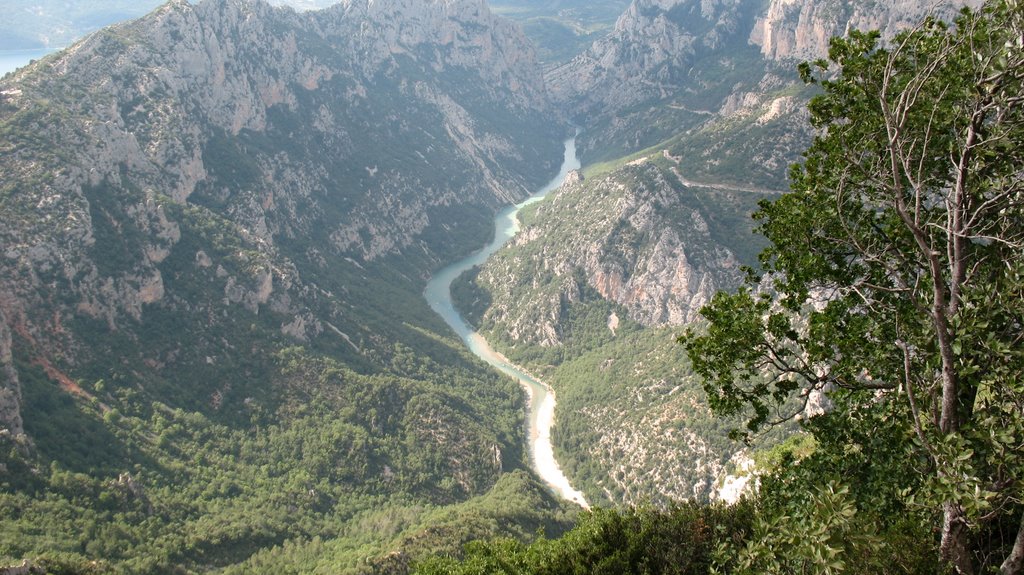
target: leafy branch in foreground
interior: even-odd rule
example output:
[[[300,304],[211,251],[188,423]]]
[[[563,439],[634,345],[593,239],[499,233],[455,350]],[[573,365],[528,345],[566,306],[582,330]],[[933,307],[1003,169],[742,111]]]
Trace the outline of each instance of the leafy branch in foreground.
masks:
[[[838,410],[875,409],[889,414],[869,421],[905,431],[904,440],[924,464],[927,481],[907,491],[906,503],[935,512],[939,556],[960,574],[977,573],[997,565],[1002,575],[1021,573],[1024,562],[1024,522],[1021,518],[1024,469],[1024,133],[1024,8],[1018,0],[997,0],[975,12],[965,11],[952,27],[931,19],[882,47],[877,33],[854,32],[833,42],[828,60],[801,66],[801,76],[823,88],[810,104],[811,120],[819,135],[791,174],[792,192],[773,202],[763,202],[756,217],[771,246],[760,255],[764,277],[750,276],[747,287],[734,294],[718,294],[703,312],[710,325],[704,335],[690,330],[682,339],[717,411],[729,414],[752,408],[750,431],[798,415],[813,392],[827,392]],[[917,457],[909,457],[906,466],[919,466]]]

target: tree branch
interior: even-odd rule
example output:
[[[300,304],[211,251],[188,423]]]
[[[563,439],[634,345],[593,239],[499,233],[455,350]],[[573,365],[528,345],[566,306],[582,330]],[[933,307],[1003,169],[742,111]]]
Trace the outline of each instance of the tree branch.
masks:
[[[1024,569],[1024,515],[1022,515],[1021,523],[1013,546],[1011,552],[1002,564],[1000,568],[1000,575],[1020,575]]]

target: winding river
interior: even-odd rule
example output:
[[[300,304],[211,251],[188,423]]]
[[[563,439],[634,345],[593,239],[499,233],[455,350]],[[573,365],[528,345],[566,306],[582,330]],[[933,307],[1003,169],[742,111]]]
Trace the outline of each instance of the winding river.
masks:
[[[590,508],[582,493],[574,489],[556,461],[551,440],[551,430],[554,422],[555,396],[550,386],[536,379],[492,349],[486,340],[469,326],[454,308],[450,290],[451,282],[466,270],[481,264],[519,232],[518,212],[524,207],[538,201],[562,184],[569,172],[581,166],[576,154],[575,137],[565,141],[564,159],[559,172],[549,183],[525,200],[500,212],[495,218],[495,236],[492,242],[477,252],[435,273],[427,285],[424,295],[431,308],[445,320],[473,353],[502,372],[516,379],[522,385],[528,396],[529,411],[527,419],[529,455],[534,469],[544,483],[559,496],[576,503],[586,509]]]

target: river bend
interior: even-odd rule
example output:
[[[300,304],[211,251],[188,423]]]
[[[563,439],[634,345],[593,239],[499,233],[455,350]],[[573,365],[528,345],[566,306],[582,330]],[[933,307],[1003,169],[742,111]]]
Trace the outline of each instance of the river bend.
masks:
[[[564,159],[559,172],[548,184],[519,204],[506,208],[495,217],[495,237],[491,243],[464,259],[454,263],[435,273],[427,284],[424,295],[431,308],[441,316],[473,353],[502,372],[514,378],[521,384],[528,396],[527,439],[531,465],[542,481],[556,494],[585,508],[590,508],[582,493],[573,488],[554,457],[551,430],[554,423],[555,395],[550,386],[535,378],[493,350],[485,339],[471,328],[455,309],[452,301],[450,287],[453,280],[470,268],[480,265],[519,232],[518,212],[524,207],[540,200],[562,184],[571,171],[581,167],[576,154],[575,137],[565,141]]]

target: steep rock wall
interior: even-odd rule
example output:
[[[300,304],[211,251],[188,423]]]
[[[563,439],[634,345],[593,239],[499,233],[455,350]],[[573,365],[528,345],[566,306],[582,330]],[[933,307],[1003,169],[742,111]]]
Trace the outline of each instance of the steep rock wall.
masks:
[[[814,1],[806,0],[772,0],[764,14],[759,17],[750,35],[750,42],[760,47],[762,54],[769,59],[795,59],[808,60],[827,56],[829,39],[834,36],[842,36],[852,29],[869,30],[883,30],[889,36],[915,25],[929,14],[949,20],[962,5],[981,6],[982,0],[961,0],[938,2],[927,0],[901,0],[889,2],[850,2],[843,0]]]
[[[602,299],[625,309],[624,318],[645,326],[681,325],[697,320],[699,310],[718,289],[728,289],[739,281],[741,262],[734,250],[754,241],[730,226],[737,221],[749,233],[742,216],[753,207],[760,194],[690,188],[673,169],[647,161],[592,180],[578,180],[563,187],[537,209],[510,247],[497,254],[480,272],[476,282],[488,292],[493,302],[481,321],[487,330],[507,340],[550,347],[562,345],[571,306]],[[609,318],[610,325],[619,321]]]
[[[517,27],[493,16],[480,0],[350,1],[319,12],[300,13],[245,0],[170,1],[143,19],[109,28],[0,81],[0,122],[5,134],[0,157],[0,295],[11,347],[31,361],[44,357],[67,369],[101,355],[83,329],[134,334],[159,330],[149,317],[177,313],[183,325],[229,326],[239,313],[274,316],[283,333],[302,342],[325,333],[370,337],[371,326],[356,320],[347,291],[321,287],[369,284],[363,266],[386,261],[410,285],[472,241],[484,240],[481,222],[499,206],[523,197],[553,168],[565,129],[551,106],[531,47]],[[220,336],[194,361],[217,363],[215,349],[233,349],[232,340]],[[146,360],[167,370],[180,352],[171,348]],[[16,405],[17,378],[5,377],[4,406]],[[3,416],[7,427],[17,428],[16,417]]]

